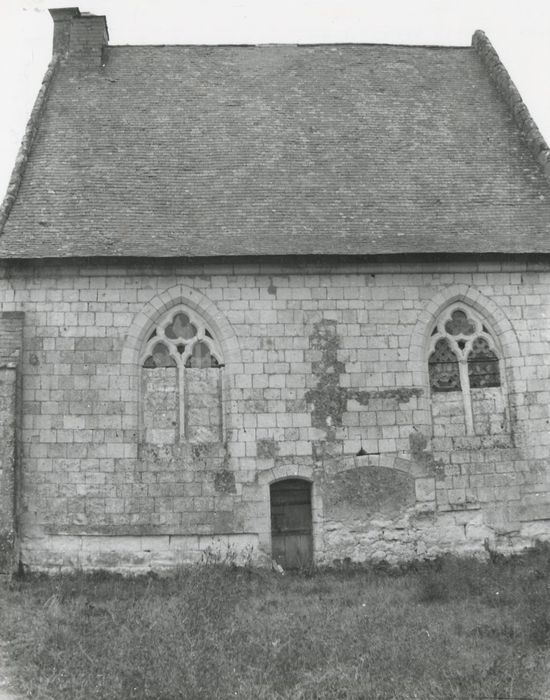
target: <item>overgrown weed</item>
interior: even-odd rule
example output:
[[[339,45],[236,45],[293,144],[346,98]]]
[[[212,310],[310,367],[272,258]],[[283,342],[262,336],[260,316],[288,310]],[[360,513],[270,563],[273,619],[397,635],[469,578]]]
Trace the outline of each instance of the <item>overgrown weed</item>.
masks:
[[[147,575],[129,578],[104,573],[22,577],[0,592],[0,630],[17,665],[20,690],[31,697],[61,700],[175,698],[331,699],[336,698],[456,699],[465,697],[508,698],[536,696],[539,660],[550,644],[550,548],[541,546],[519,557],[484,561],[446,557],[397,569],[342,564],[338,569],[280,574],[248,567],[236,568],[212,555],[202,567],[181,567],[171,576]]]

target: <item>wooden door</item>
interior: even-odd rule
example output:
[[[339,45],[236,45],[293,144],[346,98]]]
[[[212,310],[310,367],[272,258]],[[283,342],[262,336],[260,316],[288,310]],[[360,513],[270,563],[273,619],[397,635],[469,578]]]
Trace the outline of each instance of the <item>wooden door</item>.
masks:
[[[270,485],[271,517],[272,545],[272,555],[276,562],[285,569],[294,569],[309,566],[312,562],[312,551],[311,483],[301,479],[286,479]]]

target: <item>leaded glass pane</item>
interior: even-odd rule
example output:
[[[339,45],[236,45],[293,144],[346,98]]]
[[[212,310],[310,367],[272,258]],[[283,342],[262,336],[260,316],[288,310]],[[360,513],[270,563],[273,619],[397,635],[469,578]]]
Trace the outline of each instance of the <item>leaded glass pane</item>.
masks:
[[[459,367],[457,358],[446,339],[439,339],[429,359],[429,373],[431,390],[435,392],[458,391],[461,389]]]
[[[471,388],[493,387],[500,387],[500,376],[498,358],[494,352],[490,347],[486,339],[479,337],[473,341],[471,350],[468,356],[468,370],[470,385]]]

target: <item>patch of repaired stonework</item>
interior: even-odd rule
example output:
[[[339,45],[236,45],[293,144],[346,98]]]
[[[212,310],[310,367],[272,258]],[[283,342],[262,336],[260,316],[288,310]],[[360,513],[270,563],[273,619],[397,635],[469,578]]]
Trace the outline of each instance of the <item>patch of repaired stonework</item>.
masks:
[[[365,520],[376,514],[382,514],[387,517],[397,516],[407,508],[415,504],[415,485],[414,478],[403,472],[383,467],[362,466],[340,472],[326,479],[323,484],[324,513],[327,520],[338,520],[344,522],[352,520]]]

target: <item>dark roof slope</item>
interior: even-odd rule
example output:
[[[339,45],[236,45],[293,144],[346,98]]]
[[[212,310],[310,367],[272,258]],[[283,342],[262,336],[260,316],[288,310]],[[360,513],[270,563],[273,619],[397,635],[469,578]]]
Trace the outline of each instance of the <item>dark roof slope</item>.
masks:
[[[17,196],[0,239],[0,257],[130,256],[214,256],[302,254],[384,254],[462,252],[550,252],[550,186],[475,49],[371,45],[259,46],[113,46],[105,49],[103,67],[86,68],[67,59],[57,66]]]

